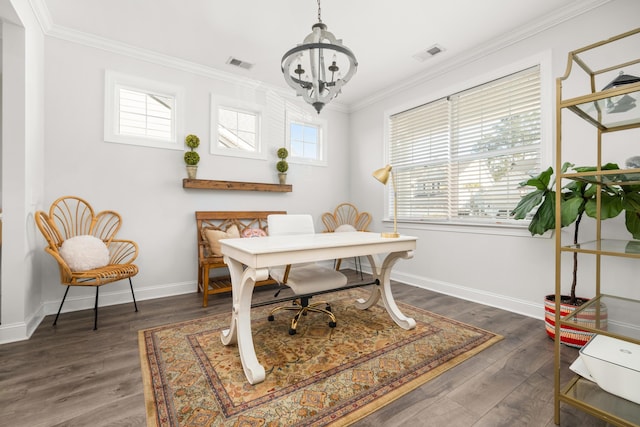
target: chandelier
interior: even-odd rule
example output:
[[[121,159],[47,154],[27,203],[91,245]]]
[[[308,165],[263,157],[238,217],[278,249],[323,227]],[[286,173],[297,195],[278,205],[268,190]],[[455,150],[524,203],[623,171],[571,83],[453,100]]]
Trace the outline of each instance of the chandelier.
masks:
[[[318,0],[318,22],[312,26],[312,33],[305,37],[302,43],[291,49],[284,54],[281,65],[285,80],[296,92],[297,96],[302,96],[306,102],[312,105],[319,114],[323,107],[340,93],[342,86],[348,82],[357,70],[357,61],[352,51],[342,44],[342,40],[338,40],[331,32],[327,31],[327,26],[322,22],[320,0]]]

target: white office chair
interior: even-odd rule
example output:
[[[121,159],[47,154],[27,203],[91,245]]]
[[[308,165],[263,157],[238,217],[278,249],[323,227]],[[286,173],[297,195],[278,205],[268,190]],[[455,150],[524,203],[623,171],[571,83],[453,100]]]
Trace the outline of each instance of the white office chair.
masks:
[[[317,263],[304,263],[270,268],[270,276],[279,283],[287,286],[300,298],[294,301],[293,305],[278,307],[272,310],[268,320],[273,321],[275,312],[282,310],[290,310],[297,311],[291,322],[289,332],[290,336],[296,334],[297,325],[301,317],[309,312],[317,312],[327,314],[330,318],[329,326],[333,328],[337,323],[336,317],[331,311],[331,306],[325,301],[309,304],[310,294],[339,288],[347,284],[347,277],[338,271],[323,266]],[[269,236],[303,234],[315,234],[312,215],[268,215],[268,222]]]

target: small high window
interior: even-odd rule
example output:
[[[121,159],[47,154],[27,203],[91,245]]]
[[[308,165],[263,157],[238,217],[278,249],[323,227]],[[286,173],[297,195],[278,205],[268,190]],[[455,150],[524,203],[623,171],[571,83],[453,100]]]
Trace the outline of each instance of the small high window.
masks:
[[[306,163],[320,165],[326,165],[326,145],[325,141],[326,127],[326,122],[322,120],[311,118],[304,115],[289,110],[287,113],[287,137],[286,144],[289,149],[291,162]]]
[[[212,95],[212,133],[211,150],[212,154],[252,158],[263,158],[261,143],[261,130],[262,108],[256,105],[243,103],[234,100],[214,97]]]
[[[104,133],[105,141],[161,148],[166,148],[182,150],[183,146],[178,141],[177,135],[181,134],[181,122],[179,114],[183,111],[181,107],[182,99],[182,91],[179,87],[138,77],[122,74],[107,70],[105,74],[105,126]]]
[[[317,160],[321,158],[319,151],[321,130],[319,126],[308,124],[293,122],[290,123],[290,136],[291,153],[292,157],[297,157],[306,159]]]

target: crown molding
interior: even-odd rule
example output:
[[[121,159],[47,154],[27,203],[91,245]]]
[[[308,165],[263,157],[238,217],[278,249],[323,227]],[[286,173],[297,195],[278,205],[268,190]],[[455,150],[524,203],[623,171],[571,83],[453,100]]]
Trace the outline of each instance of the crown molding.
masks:
[[[283,88],[260,81],[189,61],[84,32],[57,25],[53,21],[44,0],[28,0],[45,35],[51,37],[168,67],[209,78],[220,80],[248,88],[269,90],[288,100],[300,99]],[[451,71],[465,64],[471,63],[521,41],[525,40],[553,27],[612,1],[613,0],[577,0],[560,10],[549,14],[528,26],[493,39],[481,49],[471,49],[425,72],[419,73],[398,84],[389,86],[373,95],[348,105],[333,101],[324,108],[345,113],[354,112],[380,101],[396,93],[426,82]]]
[[[562,9],[548,14],[535,22],[516,31],[512,31],[495,38],[487,43],[480,49],[474,48],[457,55],[451,59],[436,66],[425,72],[419,73],[398,84],[392,85],[369,97],[365,98],[350,105],[350,112],[354,112],[378,102],[400,91],[406,90],[429,81],[435,78],[446,74],[462,66],[476,61],[512,45],[532,37],[542,32],[608,3],[613,0],[577,0]]]
[[[29,3],[40,26],[42,30],[45,34],[52,28],[53,24],[49,10],[44,1],[45,0],[29,0]]]
[[[141,48],[107,38],[91,34],[55,24],[52,19],[44,0],[29,0],[42,30],[46,36],[129,57],[212,79],[220,80],[254,90],[260,90],[270,91],[288,100],[295,101],[301,99],[282,87],[273,85],[254,79],[223,71],[207,66],[150,50]],[[329,103],[325,108],[345,113],[349,112],[348,106],[337,102]]]

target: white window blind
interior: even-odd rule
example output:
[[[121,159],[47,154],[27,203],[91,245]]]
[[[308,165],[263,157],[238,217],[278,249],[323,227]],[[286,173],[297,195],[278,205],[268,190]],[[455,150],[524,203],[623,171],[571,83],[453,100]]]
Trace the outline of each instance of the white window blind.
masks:
[[[389,116],[389,157],[397,187],[398,220],[420,220],[485,221],[506,220],[511,210],[516,206],[522,195],[519,183],[527,179],[531,172],[539,169],[541,153],[541,128],[540,77],[539,67],[534,67],[459,93]],[[389,194],[389,217],[393,209],[393,195]]]

